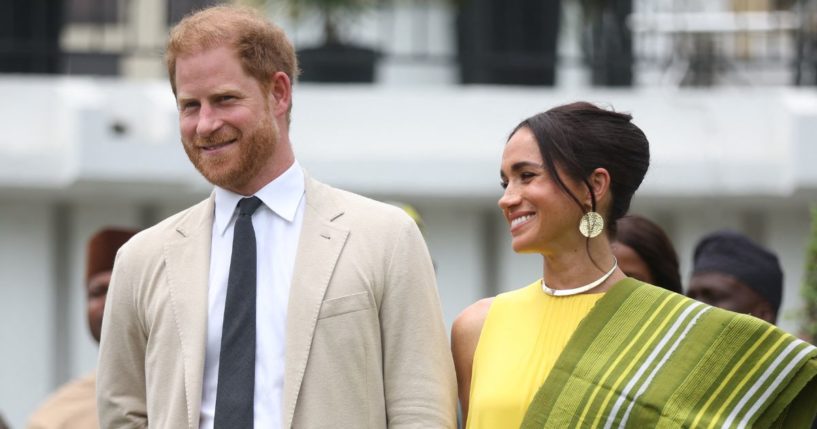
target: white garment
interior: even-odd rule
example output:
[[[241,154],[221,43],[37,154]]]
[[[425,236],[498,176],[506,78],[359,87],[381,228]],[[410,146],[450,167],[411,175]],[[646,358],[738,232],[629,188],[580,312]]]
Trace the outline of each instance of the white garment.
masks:
[[[280,428],[283,389],[287,306],[298,243],[303,220],[305,183],[304,172],[296,160],[289,169],[255,194],[263,203],[252,216],[257,248],[256,344],[254,407],[254,428]],[[244,196],[215,187],[215,215],[213,223],[208,296],[208,324],[200,422],[200,429],[213,429],[223,319],[231,255],[237,204]]]

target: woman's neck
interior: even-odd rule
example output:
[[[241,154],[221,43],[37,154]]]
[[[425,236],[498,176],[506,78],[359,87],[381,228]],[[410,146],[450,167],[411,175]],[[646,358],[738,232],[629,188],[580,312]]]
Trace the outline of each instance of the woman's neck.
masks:
[[[615,263],[615,259],[606,237],[596,237],[590,241],[589,248],[583,239],[580,245],[568,250],[544,255],[543,279],[548,288],[555,290],[573,289],[587,285],[605,276]],[[615,283],[626,277],[620,269],[616,268],[607,278],[596,287],[592,288],[588,293],[597,293],[606,291]]]

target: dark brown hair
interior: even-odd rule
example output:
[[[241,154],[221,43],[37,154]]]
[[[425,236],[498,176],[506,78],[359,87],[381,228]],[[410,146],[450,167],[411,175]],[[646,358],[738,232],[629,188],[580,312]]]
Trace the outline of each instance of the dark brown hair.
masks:
[[[524,120],[511,132],[511,136],[522,127],[529,128],[535,137],[548,173],[564,192],[573,199],[583,212],[596,211],[596,198],[592,192],[592,205],[588,210],[566,185],[557,170],[556,165],[574,181],[585,184],[592,191],[588,178],[596,168],[604,168],[610,173],[612,202],[608,213],[599,213],[605,218],[608,234],[614,235],[616,221],[628,211],[633,194],[640,185],[649,167],[649,144],[643,132],[631,122],[631,115],[603,109],[585,101],[555,107]]]
[[[626,215],[618,220],[615,241],[627,246],[637,253],[647,266],[656,286],[681,294],[683,293],[679,267],[678,257],[671,241],[665,232],[658,225],[646,218],[638,215]]]

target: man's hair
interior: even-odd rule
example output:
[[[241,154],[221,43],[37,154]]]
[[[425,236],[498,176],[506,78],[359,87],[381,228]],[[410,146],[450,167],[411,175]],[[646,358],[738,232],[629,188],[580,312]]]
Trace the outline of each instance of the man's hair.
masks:
[[[694,250],[692,276],[702,273],[713,272],[731,275],[736,279],[755,291],[768,302],[776,315],[779,311],[782,300],[783,284],[783,271],[777,255],[766,248],[756,243],[746,236],[735,231],[727,230],[719,230],[706,235],[699,241]]]
[[[208,49],[224,46],[232,48],[240,61],[244,71],[258,81],[265,91],[269,90],[270,77],[277,72],[284,72],[294,84],[298,74],[297,58],[293,47],[283,31],[277,26],[258,14],[255,10],[247,7],[221,5],[204,9],[191,14],[182,19],[171,31],[166,50],[165,59],[172,90],[176,94],[175,72],[177,57],[192,54]]]
[[[96,274],[103,272],[112,271],[116,255],[119,248],[139,231],[135,229],[115,227],[106,227],[96,232],[89,240],[87,246],[86,277],[86,283]]]

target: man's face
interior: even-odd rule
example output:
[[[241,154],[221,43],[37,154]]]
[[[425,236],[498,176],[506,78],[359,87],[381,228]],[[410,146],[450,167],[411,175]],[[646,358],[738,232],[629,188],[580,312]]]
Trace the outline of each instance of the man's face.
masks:
[[[233,50],[227,47],[218,47],[179,57],[176,62],[176,82],[181,134],[184,148],[191,162],[208,181],[223,188],[245,195],[252,193],[257,182],[274,168],[272,160],[278,137],[278,130],[270,111],[270,98],[255,79],[245,73]]]
[[[96,274],[90,277],[87,284],[87,304],[89,328],[94,339],[99,343],[106,297],[111,277],[111,271],[104,271]]]
[[[749,314],[765,320],[771,323],[775,322],[776,316],[769,303],[758,293],[731,275],[717,272],[707,272],[693,275],[690,282],[687,294],[690,298],[724,309],[745,314]]]

